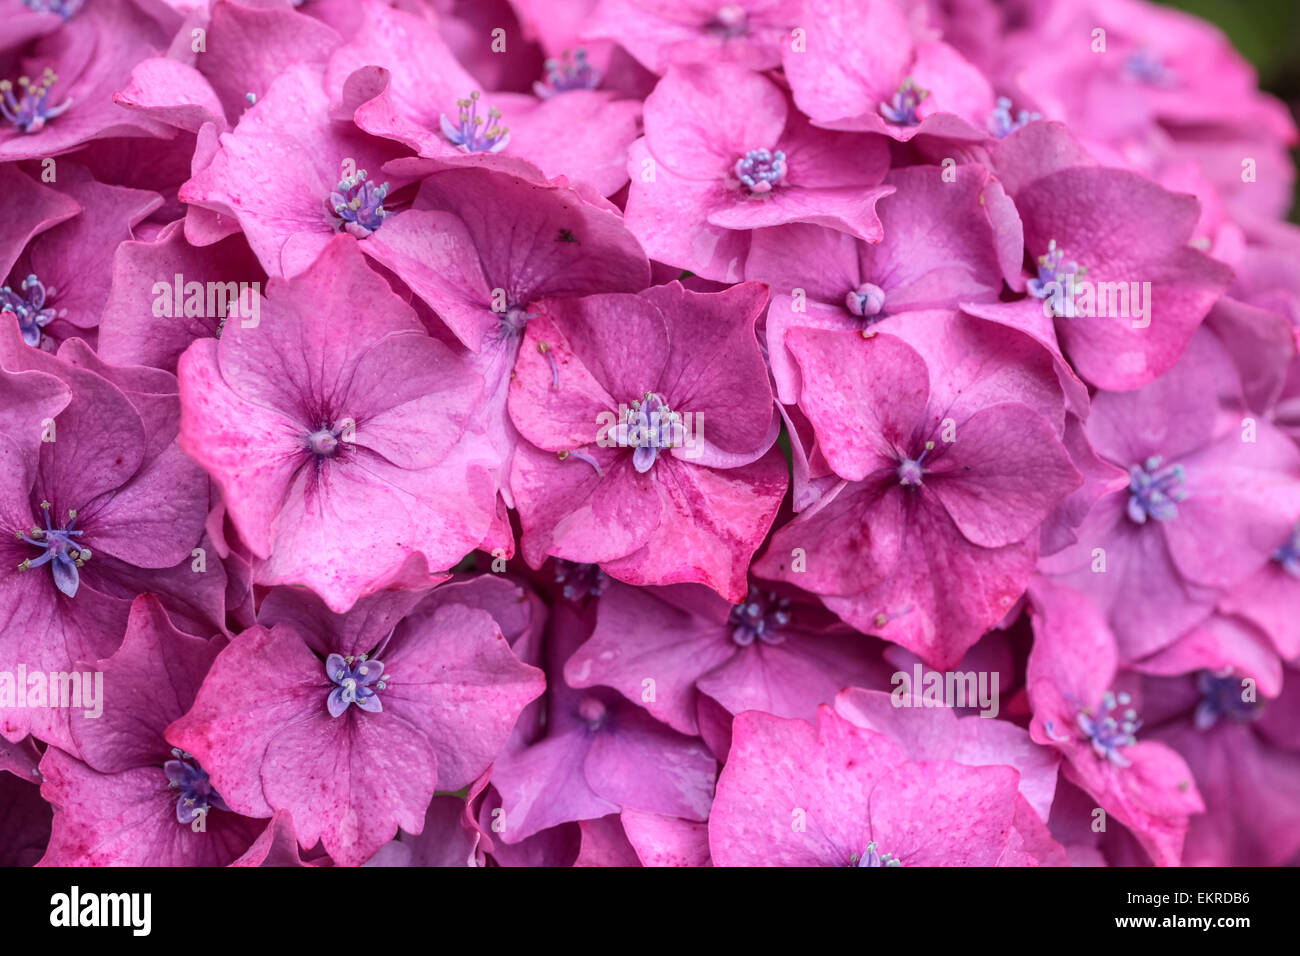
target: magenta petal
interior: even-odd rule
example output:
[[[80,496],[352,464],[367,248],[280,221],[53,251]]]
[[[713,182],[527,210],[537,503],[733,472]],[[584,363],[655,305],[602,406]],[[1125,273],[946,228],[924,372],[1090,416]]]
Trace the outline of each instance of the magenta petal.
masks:
[[[708,828],[712,860],[719,866],[846,866],[854,855],[863,853],[872,836],[870,797],[877,784],[905,759],[903,752],[883,735],[857,728],[827,707],[820,709],[816,726],[804,721],[781,719],[752,710],[735,718],[733,745],[720,777]]]
[[[197,832],[177,822],[177,791],[168,787],[168,779],[161,766],[139,766],[112,774],[100,774],[54,747],[42,759],[42,793],[55,808],[54,830],[42,864],[49,866],[225,866],[241,856],[252,844],[260,828],[257,821],[214,808],[206,821],[206,832]]]
[[[24,174],[16,164],[0,164],[0,191],[9,199],[0,215],[0,271],[7,277],[9,270],[33,237],[59,223],[74,217],[81,210],[76,201],[63,193],[37,183]]]
[[[597,793],[621,806],[701,821],[708,818],[716,775],[716,762],[700,740],[675,733],[636,707],[623,707],[616,712],[613,730],[595,735],[584,765],[586,779]]]
[[[1008,403],[983,408],[961,424],[951,451],[937,462],[928,484],[968,540],[986,547],[998,547],[1021,540],[1043,523],[1052,509],[1065,495],[1082,485],[1082,478],[1049,424],[1020,404]],[[1014,444],[1016,455],[1008,456],[1007,449]]]
[[[526,705],[542,693],[545,683],[541,671],[517,660],[496,623],[484,610],[453,604],[441,607],[426,619],[416,616],[405,632],[400,631],[385,652],[385,666],[394,677],[384,695],[388,712],[398,713],[426,733],[437,756],[438,790],[460,790],[485,770],[502,747],[517,717]]]
[[[929,377],[923,357],[910,346],[889,334],[868,339],[854,333],[823,332],[795,327],[787,336],[787,344],[803,371],[804,384],[801,405],[816,429],[819,446],[838,475],[852,481],[860,481],[877,471],[897,464],[899,452],[910,439],[914,428],[923,420],[929,395]]]
[[[620,816],[626,836],[643,866],[676,866],[697,867],[710,865],[707,825],[687,820],[625,808]]]

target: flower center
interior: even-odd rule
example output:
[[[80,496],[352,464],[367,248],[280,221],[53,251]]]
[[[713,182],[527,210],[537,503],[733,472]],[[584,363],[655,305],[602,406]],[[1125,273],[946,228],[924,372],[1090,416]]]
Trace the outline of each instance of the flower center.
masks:
[[[791,617],[789,610],[790,600],[773,592],[762,592],[755,585],[750,585],[745,603],[734,605],[730,612],[728,622],[732,629],[732,639],[738,646],[747,647],[757,639],[772,646],[785,640],[781,630],[789,624]]]
[[[1202,671],[1197,678],[1198,688],[1203,696],[1194,713],[1194,724],[1198,730],[1205,730],[1215,725],[1222,716],[1237,722],[1248,722],[1258,717],[1262,711],[1256,699],[1247,699],[1242,679],[1227,672]]]
[[[441,129],[448,140],[466,152],[501,152],[509,142],[509,129],[498,124],[502,114],[496,107],[489,108],[486,120],[477,114],[477,107],[481,94],[474,90],[469,98],[458,100],[458,124],[453,124],[443,113],[440,120]]]
[[[377,660],[368,660],[366,655],[345,657],[332,652],[325,661],[326,674],[335,685],[327,697],[327,707],[331,717],[339,717],[353,704],[363,710],[374,713],[383,711],[377,691],[385,689],[387,680],[392,676],[384,674],[384,664]]]
[[[745,35],[749,32],[748,15],[743,6],[737,3],[727,3],[719,8],[713,20],[706,25],[706,31],[724,37],[733,38]]]
[[[528,313],[525,307],[511,304],[501,316],[500,322],[502,335],[507,338],[517,338],[523,331],[534,314]]]
[[[602,79],[602,73],[590,64],[586,50],[580,48],[573,54],[565,50],[560,59],[549,58],[544,62],[545,80],[533,83],[533,88],[536,95],[543,99],[548,99],[555,95],[575,90],[595,90]]]
[[[1272,559],[1279,562],[1287,573],[1294,577],[1300,578],[1300,524],[1298,522],[1287,541],[1274,552]]]
[[[554,582],[563,585],[562,594],[568,601],[578,601],[589,597],[599,597],[607,586],[608,578],[604,571],[596,564],[583,564],[555,558]]]
[[[1003,138],[1033,121],[1043,118],[1041,113],[1021,109],[1013,114],[1012,109],[1012,100],[1006,97],[999,97],[988,124],[990,132],[999,139]]]
[[[1177,503],[1187,498],[1188,492],[1183,486],[1186,475],[1181,464],[1161,468],[1162,458],[1153,455],[1142,465],[1130,466],[1130,497],[1127,508],[1128,517],[1136,523],[1143,524],[1150,518],[1160,521],[1172,520],[1178,515]]]
[[[1095,715],[1088,709],[1081,710],[1076,719],[1077,725],[1091,740],[1094,751],[1117,765],[1127,767],[1130,763],[1120,750],[1136,743],[1136,732],[1142,725],[1135,712],[1130,706],[1132,698],[1126,693],[1121,693],[1117,696],[1108,690],[1103,696],[1103,711],[1101,715]],[[1119,707],[1126,708],[1118,721],[1112,714]]]
[[[36,133],[43,129],[47,122],[63,113],[71,104],[71,100],[66,100],[59,106],[49,105],[50,90],[58,80],[53,70],[46,67],[39,83],[33,83],[28,76],[21,76],[16,83],[20,91],[16,96],[13,83],[7,80],[0,81],[0,114],[23,133]]]
[[[787,172],[786,157],[783,151],[772,152],[767,149],[749,150],[734,166],[735,175],[752,193],[760,195],[768,193],[781,181]]]
[[[885,301],[885,291],[877,285],[868,282],[860,285],[855,289],[848,292],[845,297],[845,306],[850,313],[856,316],[866,318],[877,316],[883,309]]]
[[[921,102],[928,97],[929,91],[918,87],[912,78],[908,76],[894,94],[890,103],[880,103],[879,108],[882,115],[889,121],[898,125],[909,126],[919,125],[920,121],[917,110]]]
[[[213,788],[208,775],[193,755],[174,747],[171,752],[175,759],[164,762],[163,768],[169,782],[169,788],[181,791],[176,804],[178,823],[189,824],[197,817],[213,807],[223,810],[228,809],[221,797]]]
[[[624,422],[614,429],[617,445],[634,448],[633,465],[639,473],[645,473],[654,465],[660,449],[668,449],[685,444],[685,430],[680,413],[672,411],[659,395],[647,392],[641,400],[633,402],[626,412]]]
[[[66,21],[76,14],[84,5],[85,0],[21,0],[27,8],[36,12],[45,12],[57,14]]]
[[[328,427],[320,427],[307,436],[307,445],[310,452],[318,458],[332,458],[338,455],[340,444],[340,430]]]
[[[584,696],[580,702],[578,708],[578,713],[580,717],[588,726],[593,731],[601,728],[605,722],[609,712],[606,707],[600,700],[593,696]]]
[[[1169,86],[1175,82],[1176,74],[1166,66],[1161,57],[1153,51],[1144,47],[1130,54],[1124,61],[1124,71],[1127,76],[1136,81],[1153,86]]]
[[[1064,251],[1057,246],[1056,239],[1051,239],[1047,252],[1038,257],[1037,277],[1030,279],[1028,283],[1029,294],[1036,298],[1049,300],[1053,314],[1058,317],[1074,317],[1075,281],[1087,274],[1087,269],[1074,261],[1064,259]]]
[[[46,306],[47,300],[54,297],[55,287],[45,287],[33,273],[28,276],[17,291],[10,286],[0,287],[0,312],[13,312],[17,318],[24,342],[30,346],[38,347],[41,339],[41,330],[57,316],[56,310]]]
[[[935,448],[935,442],[927,441],[921,454],[916,459],[906,458],[900,462],[897,471],[899,483],[905,486],[922,486],[924,471],[923,462],[929,452]]]
[[[878,844],[873,840],[867,844],[864,854],[859,857],[855,855],[851,860],[851,865],[857,867],[879,867],[902,866],[901,860],[890,853],[878,853]]]
[[[27,534],[18,531],[16,538],[43,550],[36,559],[27,558],[18,565],[19,572],[50,564],[57,589],[69,597],[74,597],[79,587],[79,570],[92,556],[90,549],[79,546],[73,539],[82,535],[85,531],[74,529],[77,510],[68,510],[66,523],[60,529],[51,525],[51,503],[43,500],[41,507],[44,513],[45,529],[34,528]]]
[[[382,206],[391,186],[386,182],[378,186],[369,180],[366,169],[359,169],[353,175],[343,177],[330,194],[328,207],[340,221],[338,227],[358,238],[365,238],[380,227],[390,212]]]

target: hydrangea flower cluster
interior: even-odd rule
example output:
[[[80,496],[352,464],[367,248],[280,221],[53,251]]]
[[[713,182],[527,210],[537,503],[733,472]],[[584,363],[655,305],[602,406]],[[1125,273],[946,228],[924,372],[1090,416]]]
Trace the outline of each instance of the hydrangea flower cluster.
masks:
[[[1184,13],[1129,0],[0,0],[0,807],[0,861],[8,865],[343,866],[938,866],[1275,865],[1300,862],[1300,232],[1288,222],[1296,126],[1218,31]]]

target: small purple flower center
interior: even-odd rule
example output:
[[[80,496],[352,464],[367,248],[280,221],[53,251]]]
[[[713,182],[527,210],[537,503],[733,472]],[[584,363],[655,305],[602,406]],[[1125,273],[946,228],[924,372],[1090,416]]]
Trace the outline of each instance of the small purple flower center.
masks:
[[[867,844],[865,852],[859,857],[855,855],[851,860],[851,865],[857,867],[896,867],[902,865],[901,861],[891,853],[880,853],[877,842],[873,841]]]
[[[1088,709],[1081,710],[1076,719],[1077,725],[1091,741],[1095,752],[1118,766],[1127,767],[1130,763],[1120,750],[1136,743],[1136,733],[1142,724],[1131,706],[1131,696],[1123,692],[1117,696],[1108,690],[1103,696],[1102,713],[1096,716]],[[1120,707],[1125,708],[1117,720],[1114,712]]]
[[[307,438],[307,446],[310,452],[318,458],[334,458],[339,452],[341,430],[325,427],[321,427],[309,434]]]
[[[1273,553],[1272,559],[1280,563],[1285,571],[1292,576],[1300,579],[1300,523],[1297,523],[1286,542]]]
[[[989,130],[996,138],[1001,139],[1031,122],[1042,118],[1042,114],[1038,112],[1031,112],[1025,109],[1021,109],[1013,114],[1012,109],[1012,100],[1006,97],[999,97],[989,120]]]
[[[927,441],[921,454],[916,458],[906,458],[901,461],[897,470],[900,485],[918,487],[923,484],[923,476],[925,471],[923,463],[928,453],[934,449],[935,445],[934,441]]]
[[[454,124],[442,113],[440,120],[441,130],[448,140],[466,152],[501,152],[509,142],[509,129],[498,124],[502,114],[495,106],[488,110],[487,118],[478,115],[477,108],[481,94],[474,90],[467,99],[458,100],[458,123]]]
[[[576,90],[593,90],[597,88],[602,78],[602,73],[591,65],[585,50],[580,48],[572,55],[566,49],[560,59],[548,58],[544,64],[546,73],[544,81],[535,82],[532,87],[536,95],[543,99],[548,99],[558,94]]]
[[[845,305],[847,310],[856,317],[869,318],[879,315],[884,308],[885,298],[885,291],[877,285],[867,282],[848,292],[845,297]]]
[[[635,448],[633,459],[634,466],[639,473],[645,473],[652,468],[661,449],[670,449],[684,444],[685,432],[681,414],[671,410],[659,395],[647,392],[641,400],[634,401],[627,410],[625,421],[613,430],[618,446]]]
[[[604,591],[608,582],[608,577],[599,565],[577,563],[555,558],[554,582],[563,585],[562,593],[566,600],[577,602],[588,597],[599,597]]]
[[[29,533],[17,532],[16,539],[41,549],[41,554],[35,559],[27,558],[18,565],[18,571],[25,571],[49,564],[58,590],[70,598],[75,596],[79,586],[79,570],[92,556],[90,549],[81,546],[74,540],[85,532],[75,528],[77,510],[68,510],[66,523],[58,529],[51,524],[52,505],[47,501],[43,501],[40,506],[44,513],[45,529],[33,528]]]
[[[720,7],[712,20],[706,26],[707,32],[727,38],[734,38],[746,35],[749,31],[748,14],[744,7],[738,3],[727,3]]]
[[[734,166],[735,175],[749,190],[753,194],[762,195],[770,192],[784,177],[787,171],[785,152],[779,150],[774,152],[767,149],[749,150]]]
[[[584,696],[578,706],[578,714],[591,730],[598,730],[604,724],[608,714],[607,708],[600,700],[593,696]]]
[[[1182,487],[1185,481],[1185,473],[1182,465],[1161,467],[1162,459],[1152,455],[1144,464],[1130,466],[1130,496],[1127,508],[1128,517],[1137,524],[1144,524],[1149,518],[1159,521],[1171,520],[1178,515],[1177,503],[1186,499],[1188,492]]]
[[[21,0],[26,7],[36,12],[45,12],[57,14],[66,21],[76,14],[84,5],[85,0]]]
[[[1257,700],[1246,700],[1242,679],[1229,673],[1202,671],[1197,678],[1198,688],[1203,696],[1194,713],[1194,726],[1200,730],[1206,730],[1215,725],[1223,716],[1237,722],[1246,722],[1256,719],[1262,711]]]
[[[41,339],[41,330],[57,316],[56,310],[46,306],[46,302],[54,296],[56,290],[41,283],[35,274],[28,276],[16,291],[10,286],[0,287],[0,313],[13,312],[17,318],[24,342],[30,346],[38,347]]]
[[[213,788],[208,775],[193,755],[174,747],[171,752],[175,759],[164,762],[163,768],[168,780],[169,788],[181,791],[176,806],[177,821],[182,824],[189,824],[198,816],[207,812],[213,807],[223,810],[229,809],[220,796]]]
[[[772,592],[763,592],[751,583],[745,602],[734,606],[730,612],[728,622],[732,629],[732,639],[738,646],[747,647],[757,639],[773,646],[785,640],[781,630],[789,625],[791,619],[789,599]]]
[[[391,676],[384,673],[384,664],[377,660],[368,660],[366,655],[345,657],[332,652],[325,661],[326,674],[335,685],[327,697],[327,707],[331,717],[340,717],[353,703],[362,710],[374,713],[383,711],[377,692],[384,689]]]
[[[1176,73],[1166,66],[1161,57],[1153,51],[1144,47],[1130,54],[1124,61],[1124,72],[1132,79],[1151,86],[1170,86],[1176,81]]]
[[[369,180],[366,169],[359,169],[354,174],[341,179],[330,194],[328,207],[340,221],[339,228],[360,239],[368,236],[380,227],[389,213],[382,205],[391,187],[387,182],[377,186]]]
[[[1051,299],[1053,313],[1059,317],[1074,317],[1074,282],[1087,274],[1087,269],[1074,261],[1064,259],[1064,251],[1057,246],[1056,239],[1051,239],[1047,252],[1037,258],[1037,276],[1028,281],[1028,293],[1037,299]]]
[[[51,106],[49,102],[51,88],[58,80],[52,69],[46,67],[39,83],[33,83],[28,76],[21,76],[17,82],[19,93],[15,95],[13,83],[8,80],[0,81],[0,114],[23,133],[36,133],[43,129],[47,122],[62,114],[72,104],[70,99],[57,106]]]
[[[533,314],[527,312],[525,307],[518,305],[510,305],[505,312],[501,314],[501,333],[508,338],[516,338],[522,333]]]
[[[892,123],[904,126],[915,126],[921,122],[917,110],[921,102],[928,97],[929,91],[918,87],[912,78],[908,76],[894,94],[890,103],[880,103],[879,108],[882,115]]]

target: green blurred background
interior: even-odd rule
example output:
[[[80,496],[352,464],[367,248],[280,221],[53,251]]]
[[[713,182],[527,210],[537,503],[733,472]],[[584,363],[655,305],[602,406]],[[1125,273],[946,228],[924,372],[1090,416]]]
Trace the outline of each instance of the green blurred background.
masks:
[[[1300,116],[1300,0],[1160,0],[1167,5],[1182,9],[1215,23],[1226,33],[1240,52],[1253,63],[1259,74],[1261,86],[1283,100],[1295,115]],[[1300,202],[1295,202],[1292,209],[1291,221],[1300,222]],[[1300,162],[1300,152],[1292,153]]]

